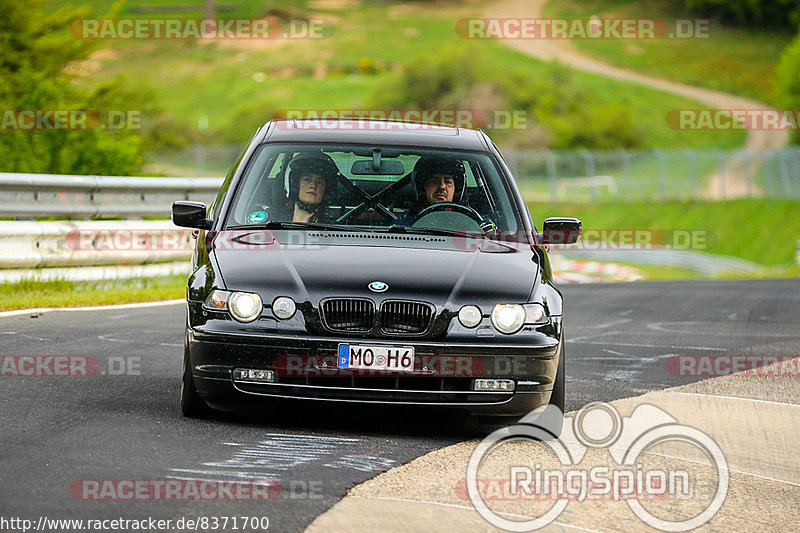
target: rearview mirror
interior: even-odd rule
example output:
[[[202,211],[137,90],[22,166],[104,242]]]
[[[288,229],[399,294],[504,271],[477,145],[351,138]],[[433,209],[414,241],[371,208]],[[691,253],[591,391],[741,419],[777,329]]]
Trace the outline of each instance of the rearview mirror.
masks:
[[[175,201],[172,206],[172,220],[175,225],[179,226],[206,230],[211,228],[213,223],[213,219],[206,219],[206,208],[205,203],[188,201]]]
[[[566,217],[550,217],[545,220],[543,225],[542,240],[542,244],[571,244],[575,243],[580,239],[582,231],[582,224],[580,220],[576,218]]]
[[[377,169],[371,160],[360,160],[353,163],[351,170],[351,175],[401,175],[405,173],[404,168],[401,162],[396,160],[381,160]]]

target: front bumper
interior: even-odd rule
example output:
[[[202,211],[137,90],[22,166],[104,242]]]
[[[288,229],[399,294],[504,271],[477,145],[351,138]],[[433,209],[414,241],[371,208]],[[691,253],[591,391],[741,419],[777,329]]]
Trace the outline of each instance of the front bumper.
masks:
[[[405,405],[427,405],[465,409],[477,414],[521,415],[549,402],[560,355],[560,321],[550,331],[559,333],[557,337],[539,334],[529,335],[527,344],[511,343],[508,336],[495,343],[488,339],[456,343],[403,339],[368,339],[268,333],[260,331],[258,335],[213,331],[207,324],[187,330],[188,355],[196,387],[201,397],[214,408],[229,409],[236,404],[278,399]],[[393,372],[341,369],[337,365],[338,345],[343,342],[395,346],[414,346],[415,362],[413,372]],[[514,379],[514,391],[473,391],[473,381],[477,378]],[[238,368],[272,370],[275,374],[275,383],[233,379],[233,371]]]

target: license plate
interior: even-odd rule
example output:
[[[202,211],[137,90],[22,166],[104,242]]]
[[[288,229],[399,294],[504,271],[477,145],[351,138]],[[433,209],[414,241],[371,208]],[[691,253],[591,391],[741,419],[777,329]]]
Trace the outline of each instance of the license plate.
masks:
[[[338,357],[338,369],[359,369],[413,372],[414,368],[414,348],[371,345],[339,344]]]

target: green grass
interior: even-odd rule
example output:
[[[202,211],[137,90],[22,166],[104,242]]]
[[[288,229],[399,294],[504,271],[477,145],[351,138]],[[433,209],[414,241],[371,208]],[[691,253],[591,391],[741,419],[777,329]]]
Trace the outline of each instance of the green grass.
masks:
[[[552,76],[551,67],[495,41],[466,41],[457,36],[454,29],[457,19],[484,15],[489,3],[451,2],[440,4],[351,2],[338,11],[303,11],[306,3],[282,2],[292,12],[331,19],[336,24],[332,37],[324,39],[245,42],[200,43],[182,40],[134,41],[105,41],[106,50],[97,56],[96,71],[81,82],[90,85],[121,75],[152,88],[161,107],[193,127],[197,126],[202,117],[207,117],[210,130],[230,128],[233,117],[245,112],[253,119],[232,125],[242,130],[237,142],[244,142],[252,133],[254,124],[265,120],[277,109],[364,109],[370,95],[396,76],[404,63],[422,54],[434,54],[450,46],[484,46],[495,63],[508,70],[524,70],[535,76]],[[575,72],[569,76],[570,83],[594,106],[623,106],[630,111],[635,129],[645,146],[669,148],[737,147],[745,141],[744,132],[687,132],[670,129],[664,118],[669,110],[698,106],[695,102],[656,91],[585,73]],[[219,13],[225,17],[262,15],[266,8],[262,2],[247,0],[235,3],[236,11]],[[121,10],[119,18],[159,15],[130,11],[138,4],[128,3]],[[93,0],[94,13],[101,13],[111,5],[111,0]],[[197,12],[161,15],[198,18],[202,14],[199,2]],[[260,72],[267,77],[257,82],[253,76]],[[65,4],[63,0],[53,0],[52,6]]]
[[[682,280],[705,279],[701,274],[693,270],[670,266],[660,266],[615,262],[617,264],[628,266],[635,268],[643,277],[642,281],[663,281]]]
[[[800,201],[751,199],[747,200],[646,203],[528,203],[538,228],[544,219],[551,216],[573,216],[582,220],[584,230],[652,230],[657,234],[663,234],[667,239],[694,238],[698,249],[703,252],[736,257],[775,269],[771,272],[767,271],[763,275],[795,275],[795,250],[800,237]]]
[[[19,283],[0,285],[0,310],[51,307],[67,307],[117,304],[178,299],[185,296],[186,276],[170,276],[172,277],[91,282],[72,282],[63,280],[53,281],[43,281],[25,280]]]
[[[782,49],[791,41],[793,34],[771,30],[725,27],[712,21],[707,38],[667,39],[589,39],[572,41],[580,50],[616,65],[693,85],[722,91],[756,99],[768,103],[775,103],[774,72]],[[603,18],[648,18],[668,21],[672,30],[674,19],[693,19],[691,14],[673,7],[675,3],[664,0],[550,0],[544,11],[545,17],[585,18],[596,16]]]

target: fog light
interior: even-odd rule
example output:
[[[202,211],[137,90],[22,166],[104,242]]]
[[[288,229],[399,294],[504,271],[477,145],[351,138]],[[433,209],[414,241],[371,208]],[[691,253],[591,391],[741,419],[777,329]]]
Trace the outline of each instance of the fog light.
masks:
[[[290,297],[277,297],[272,304],[272,313],[278,318],[282,320],[286,320],[292,317],[296,311],[296,304]]]
[[[242,369],[241,368],[233,370],[233,380],[246,381],[269,382],[275,382],[275,375],[272,370],[252,369]]]
[[[515,388],[515,382],[510,379],[474,379],[473,388],[476,391],[513,391]]]
[[[482,317],[481,311],[477,306],[471,305],[466,305],[461,308],[458,314],[459,321],[464,327],[473,328],[480,324]]]

